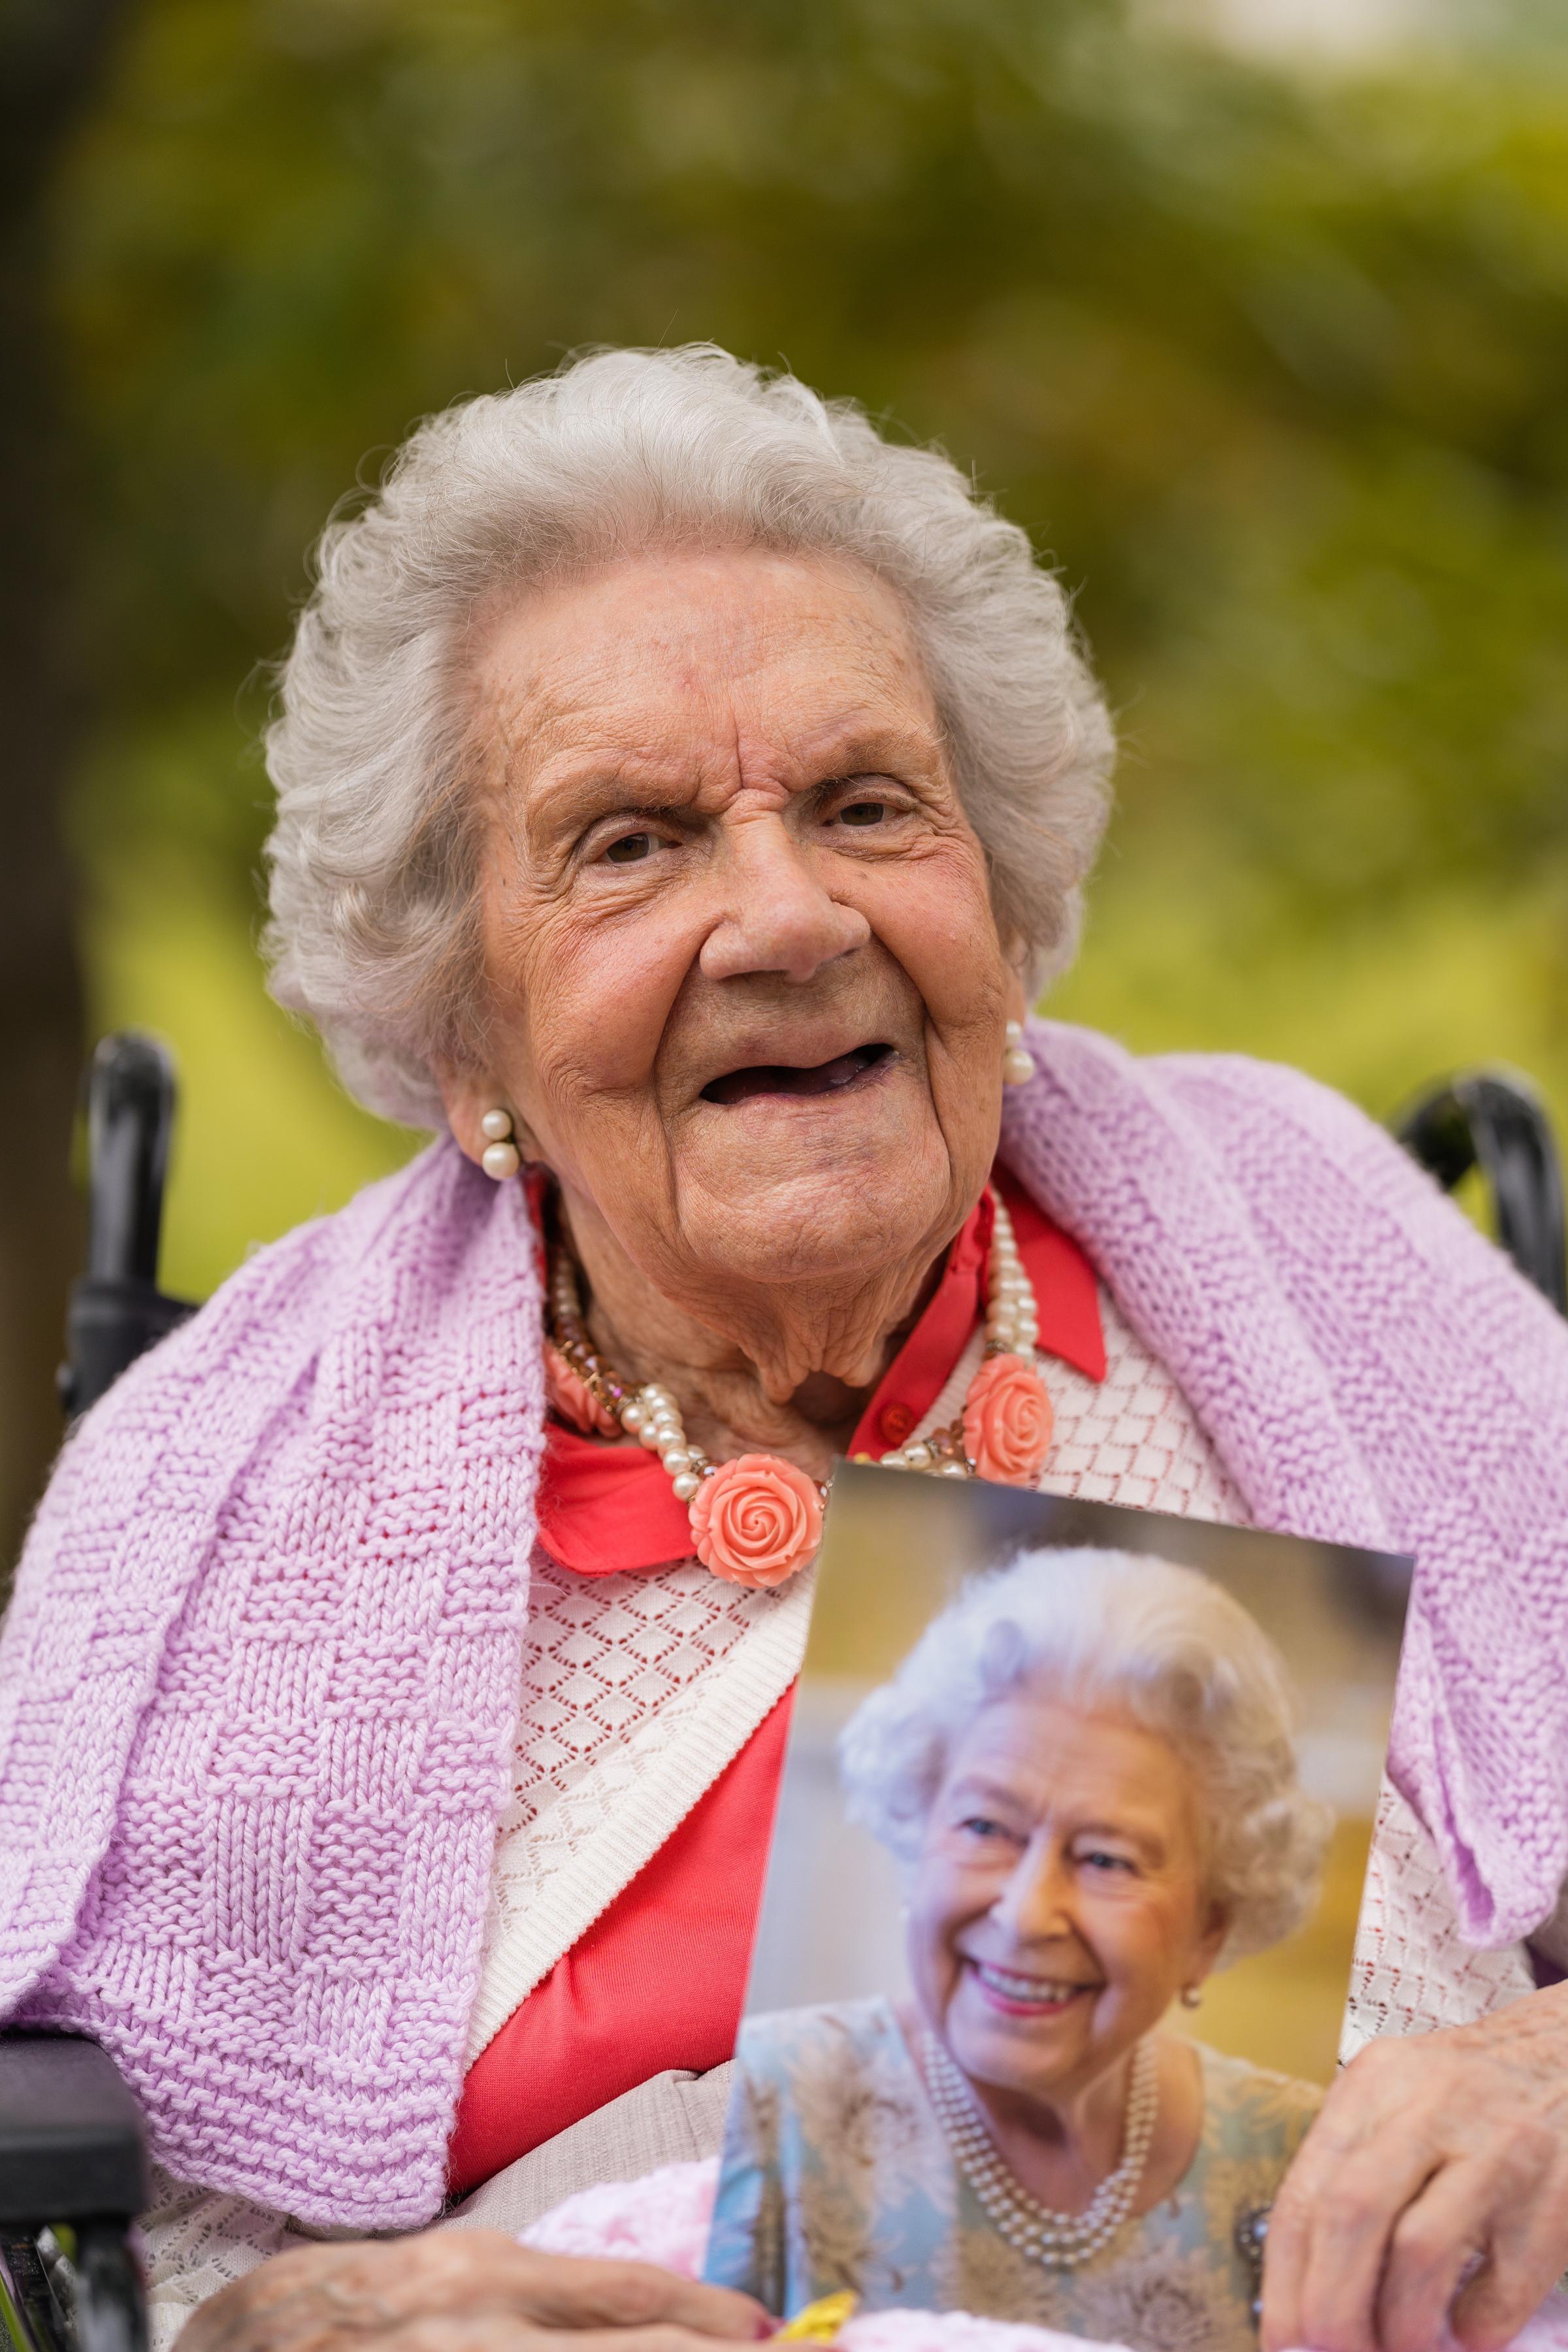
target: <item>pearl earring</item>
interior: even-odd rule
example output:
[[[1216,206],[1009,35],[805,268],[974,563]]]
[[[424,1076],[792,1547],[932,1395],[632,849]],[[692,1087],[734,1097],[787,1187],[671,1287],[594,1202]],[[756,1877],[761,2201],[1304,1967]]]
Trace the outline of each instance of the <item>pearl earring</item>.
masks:
[[[1180,1996],[1181,2004],[1187,2010],[1195,2010],[1201,2003],[1201,1989],[1197,1986],[1190,1985],[1182,1989]]]
[[[1035,1078],[1037,1071],[1032,1055],[1024,1045],[1024,1028],[1021,1023],[1013,1021],[1006,1024],[1005,1035],[1005,1043],[1003,1063],[1004,1084],[1016,1087],[1026,1084]]]
[[[480,1160],[484,1171],[497,1182],[504,1181],[516,1175],[521,1164],[521,1157],[515,1141],[511,1114],[500,1107],[485,1111],[479,1124],[488,1140]]]

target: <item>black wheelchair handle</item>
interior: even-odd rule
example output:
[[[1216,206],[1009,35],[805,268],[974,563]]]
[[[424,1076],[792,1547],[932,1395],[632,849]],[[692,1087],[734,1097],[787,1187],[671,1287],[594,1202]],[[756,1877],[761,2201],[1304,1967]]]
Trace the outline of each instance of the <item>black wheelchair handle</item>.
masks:
[[[89,1241],[86,1273],[72,1286],[67,1315],[67,1362],[58,1377],[62,1405],[72,1420],[88,1411],[139,1355],[186,1318],[192,1307],[158,1290],[157,1281],[160,1239],[175,1091],[173,1058],[157,1039],[126,1031],[102,1039],[94,1055],[87,1077]]]
[[[95,1050],[86,1084],[89,1143],[89,1278],[156,1285],[162,1218],[175,1091],[173,1059],[162,1043],[141,1033],[128,1032],[105,1037]]]
[[[1487,1068],[1446,1080],[1415,1101],[1394,1125],[1399,1141],[1448,1191],[1478,1166],[1490,1189],[1500,1244],[1519,1269],[1561,1313],[1568,1314],[1568,1274],[1562,1171],[1548,1114],[1532,1086],[1515,1072]]]

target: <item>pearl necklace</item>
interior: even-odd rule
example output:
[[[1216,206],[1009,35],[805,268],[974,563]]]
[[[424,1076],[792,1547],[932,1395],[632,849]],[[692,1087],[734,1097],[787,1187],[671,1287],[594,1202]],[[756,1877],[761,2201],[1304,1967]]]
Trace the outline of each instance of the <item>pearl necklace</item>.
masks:
[[[1129,2218],[1141,2186],[1158,2116],[1158,2056],[1154,2042],[1147,2038],[1139,2044],[1132,2060],[1121,2163],[1101,2184],[1083,2213],[1068,2214],[1044,2206],[1026,2192],[1000,2156],[970,2084],[938,2038],[927,2029],[921,2038],[922,2067],[933,2110],[959,2165],[992,2224],[1014,2250],[1048,2268],[1078,2268],[1106,2246]]]
[[[576,1270],[565,1247],[552,1249],[549,1272],[551,1332],[545,1362],[552,1402],[564,1418],[606,1437],[623,1431],[658,1455],[677,1497],[688,1506],[697,1555],[716,1575],[749,1586],[778,1584],[815,1556],[830,1486],[776,1456],[752,1453],[717,1465],[688,1438],[675,1396],[659,1382],[627,1383],[595,1348],[583,1319]],[[954,1422],[881,1456],[882,1466],[958,1478],[979,1476],[1033,1486],[1049,1452],[1053,1412],[1037,1368],[1037,1309],[1005,1204],[993,1193],[993,1235],[989,1260],[984,1356]]]

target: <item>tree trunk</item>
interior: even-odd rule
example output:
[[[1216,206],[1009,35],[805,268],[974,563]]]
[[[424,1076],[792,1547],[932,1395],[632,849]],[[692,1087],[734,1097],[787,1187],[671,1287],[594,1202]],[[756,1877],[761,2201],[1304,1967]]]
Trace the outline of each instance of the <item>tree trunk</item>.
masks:
[[[64,1293],[79,1263],[81,1217],[67,1164],[84,1040],[82,993],[75,939],[76,895],[62,825],[63,803],[90,703],[74,597],[73,556],[82,533],[51,288],[49,202],[54,166],[99,78],[121,8],[121,0],[4,0],[0,7],[0,1591],[61,1434],[53,1374],[62,1353]]]

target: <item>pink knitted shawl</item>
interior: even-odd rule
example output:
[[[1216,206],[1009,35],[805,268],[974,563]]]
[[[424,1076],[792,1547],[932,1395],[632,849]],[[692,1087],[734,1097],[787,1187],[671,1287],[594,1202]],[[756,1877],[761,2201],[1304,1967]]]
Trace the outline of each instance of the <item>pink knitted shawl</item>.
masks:
[[[321,2222],[387,2229],[436,2210],[479,1958],[494,1830],[515,1714],[542,1408],[537,1283],[521,1187],[493,1187],[445,1142],[342,1212],[258,1254],[192,1322],[132,1370],[68,1446],[31,1537],[0,1650],[0,2011],[84,2028],[112,2049],[148,2107],[158,2158],[178,2174]],[[1103,1038],[1046,1024],[1032,1037],[1041,1075],[1008,1108],[1005,1158],[1092,1257],[1136,1331],[1178,1378],[1259,1524],[1417,1555],[1417,1596],[1395,1722],[1395,1770],[1437,1840],[1468,1933],[1506,1943],[1542,1920],[1568,1869],[1568,1328],[1361,1113],[1292,1072],[1211,1056],[1139,1064]]]

